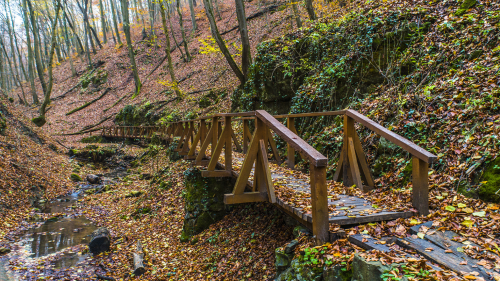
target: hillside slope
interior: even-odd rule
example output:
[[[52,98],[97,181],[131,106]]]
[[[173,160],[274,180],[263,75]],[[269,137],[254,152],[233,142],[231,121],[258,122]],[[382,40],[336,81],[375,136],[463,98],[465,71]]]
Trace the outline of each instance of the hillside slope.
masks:
[[[69,177],[71,172],[69,160],[65,155],[65,148],[58,144],[39,128],[35,128],[27,118],[8,101],[0,98],[0,222],[0,243],[4,242],[5,236],[10,230],[14,229],[21,220],[26,218],[32,207],[36,206],[67,191],[72,185]]]
[[[471,196],[478,196],[485,200],[499,202],[500,161],[498,157],[500,124],[500,79],[500,4],[494,1],[460,1],[418,1],[354,2],[350,11],[343,17],[324,18],[312,26],[266,42],[259,46],[250,77],[243,91],[233,96],[233,110],[243,111],[264,109],[274,113],[327,111],[348,108],[357,110],[387,128],[405,137],[438,156],[438,161],[432,167],[431,183],[434,193],[446,189],[458,189]],[[376,176],[385,187],[409,187],[410,156],[361,126],[357,129],[361,134],[368,158]],[[335,170],[342,143],[342,120],[329,118],[321,120],[304,118],[296,124],[304,137],[325,155],[329,155],[331,176]]]
[[[158,106],[158,112],[166,116],[170,115],[175,119],[181,119],[188,114],[201,115],[211,112],[223,112],[228,110],[230,103],[228,96],[239,83],[212,38],[204,10],[199,5],[196,9],[198,29],[194,35],[189,37],[189,49],[193,59],[189,62],[183,61],[171,35],[170,40],[176,77],[179,81],[179,86],[187,97],[182,101],[177,101],[170,86],[171,82],[165,62],[149,77],[151,72],[165,56],[165,36],[160,21],[155,26],[156,39],[149,32],[149,37],[142,40],[142,25],[132,25],[132,33],[140,77],[143,84],[141,93],[133,100],[134,83],[126,46],[116,49],[112,40],[92,57],[93,65],[100,65],[94,72],[86,70],[87,64],[84,57],[75,58],[75,66],[78,73],[78,77],[71,77],[70,63],[67,61],[54,68],[54,86],[52,94],[52,102],[47,114],[48,123],[43,129],[51,135],[74,133],[88,126],[99,125],[93,128],[112,124],[115,116],[125,105],[136,104],[141,105],[148,103]],[[248,23],[252,50],[264,40],[278,36],[290,29],[289,12],[283,1],[263,3],[249,2],[245,5],[247,17],[254,16],[258,12],[262,12]],[[227,43],[236,60],[240,60],[241,44],[237,27],[237,21],[233,2],[221,3],[221,19],[217,22],[220,32],[229,31],[224,36]],[[225,93],[226,98],[221,99],[219,103],[206,108],[199,108],[198,102],[202,96],[210,92],[215,89],[218,93]],[[177,15],[173,14],[172,19],[175,36],[179,44],[182,40]],[[101,96],[105,95],[101,99],[82,110],[69,115],[67,113]],[[26,115],[32,117],[38,116],[35,107],[24,110]],[[62,142],[78,140],[82,136],[59,138]],[[191,20],[185,20],[184,24],[188,36],[191,29]],[[186,6],[183,10],[184,19],[188,19],[189,11]],[[37,93],[41,99],[42,92],[37,81]],[[22,95],[21,89],[17,89],[13,96]],[[23,89],[30,89],[27,83]]]

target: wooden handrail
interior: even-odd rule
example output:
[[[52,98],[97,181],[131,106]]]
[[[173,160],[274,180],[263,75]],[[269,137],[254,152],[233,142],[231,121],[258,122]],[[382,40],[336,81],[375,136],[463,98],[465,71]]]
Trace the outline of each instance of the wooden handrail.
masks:
[[[344,115],[346,111],[347,110],[342,110],[338,111],[318,112],[307,113],[289,114],[277,115],[273,115],[273,117],[277,119],[284,118],[293,118],[306,117],[325,116],[331,116]]]
[[[311,162],[314,166],[319,167],[323,167],[327,165],[327,158],[298,136],[267,112],[263,110],[256,110],[256,116],[261,120],[296,150],[303,153]]]
[[[390,131],[384,127],[374,121],[354,110],[347,110],[346,115],[352,118],[357,122],[361,124],[385,138],[389,141],[399,146],[414,156],[427,163],[434,163],[437,158],[437,156],[427,151],[411,141],[395,133]]]

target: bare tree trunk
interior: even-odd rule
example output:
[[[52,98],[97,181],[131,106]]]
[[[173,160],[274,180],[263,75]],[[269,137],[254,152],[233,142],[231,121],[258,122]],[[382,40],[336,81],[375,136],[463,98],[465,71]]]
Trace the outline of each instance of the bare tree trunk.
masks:
[[[114,27],[117,39],[119,45],[122,45],[122,43],[119,32],[117,20],[117,12],[115,9],[115,5],[114,0],[109,0],[112,12],[113,20]]]
[[[123,18],[121,12],[121,8],[118,8],[118,5],[115,3],[118,3],[114,1],[116,0],[110,0],[114,3],[113,4],[116,8],[117,16],[119,25],[120,24],[124,23],[122,21]]]
[[[3,39],[4,38],[0,37],[0,44],[3,50],[4,54],[7,59],[8,65],[10,69],[10,72],[12,76],[13,85],[16,86],[19,84],[20,84],[13,69],[11,60],[10,59],[9,54],[8,54],[4,44]]]
[[[302,22],[300,16],[299,9],[298,11],[297,3],[296,5],[294,1],[292,4],[292,8],[294,15],[294,17],[296,21],[297,27],[300,28],[302,27]]]
[[[243,85],[246,82],[245,77],[232,57],[229,51],[226,46],[224,41],[217,27],[214,17],[212,6],[210,0],[204,0],[205,9],[207,17],[209,21],[212,34],[225,58],[233,71]]]
[[[148,0],[148,6],[150,21],[150,27],[151,37],[155,46],[156,46],[155,40],[156,34],[155,35],[154,25],[156,17],[155,12],[156,2],[154,2],[150,0]]]
[[[128,9],[128,0],[121,0],[121,4],[123,19],[124,25],[123,23],[123,28],[125,35],[128,48],[129,55],[130,61],[132,67],[135,83],[136,88],[136,92],[134,96],[138,95],[141,89],[141,84],[140,79],[138,73],[137,67],[134,54],[130,32],[129,14]]]
[[[165,50],[167,57],[168,66],[173,86],[174,89],[178,98],[180,99],[184,98],[184,96],[180,89],[179,89],[177,80],[176,80],[172,62],[172,60],[170,52],[170,42],[166,19],[164,3],[162,0],[160,4],[161,5],[160,10],[162,21],[163,28],[166,39],[166,45]]]
[[[26,35],[27,39],[28,55],[28,66],[29,78],[31,90],[31,92],[33,100],[33,104],[38,104],[39,102],[38,95],[37,97],[36,90],[34,80],[33,50],[31,44],[30,31],[28,19],[28,10],[26,0],[22,1],[23,18]]]
[[[103,44],[107,44],[106,27],[105,19],[104,8],[102,0],[99,0],[99,4],[100,12],[101,21],[103,36]]]
[[[221,13],[220,13],[218,0],[214,0],[214,5],[212,6],[215,6],[216,15],[220,21],[221,19],[222,21]]]
[[[38,75],[42,88],[44,95],[47,91],[47,87],[43,74],[43,68],[41,58],[41,52],[40,50],[41,46],[39,38],[38,30],[37,25],[34,14],[35,12],[31,3],[31,0],[23,0],[28,2],[27,3],[30,11],[30,16],[32,24],[33,31],[34,37],[34,45],[35,63]]]
[[[179,52],[181,53],[181,57],[185,62],[187,59],[185,57],[184,53],[182,51],[182,47],[181,49],[177,41],[175,36],[172,22],[170,16],[170,5],[167,5],[168,9],[167,16],[169,23],[171,32],[174,42],[177,48],[178,46],[179,48]]]
[[[16,46],[16,50],[18,55],[19,63],[21,67],[21,69],[25,79],[25,81],[29,81],[29,78],[27,74],[23,63],[22,54],[20,51],[18,43],[17,37],[14,33],[15,44]]]
[[[69,39],[67,28],[66,20],[63,20],[64,26],[64,32],[65,40],[67,47],[68,51],[68,55],[70,63],[72,74],[73,77],[77,75],[76,70],[74,66],[73,61],[71,49],[71,45]],[[67,11],[63,11],[64,15],[66,12]]]
[[[55,10],[55,17],[52,26],[51,42],[51,46],[49,55],[48,70],[49,80],[48,85],[44,94],[44,100],[39,110],[40,116],[32,121],[39,127],[43,126],[46,122],[45,115],[47,106],[50,102],[50,97],[53,85],[53,77],[52,66],[55,49],[56,41],[56,29],[58,21],[59,16],[59,12],[61,8],[60,0],[57,0]]]
[[[187,38],[186,40],[185,32],[183,24],[182,14],[180,8],[180,0],[176,0],[176,6],[179,17],[179,21],[183,40],[183,44],[185,49],[186,54],[187,62],[191,61],[191,56],[188,49]]]
[[[249,41],[247,24],[245,12],[245,8],[243,0],[235,0],[237,18],[238,20],[241,39],[242,45],[242,72],[245,77],[245,81],[247,79],[248,71],[250,65],[252,61],[251,56],[250,45]]]
[[[83,46],[82,42],[73,24],[68,15],[68,11],[67,6],[64,10],[65,12],[64,14],[67,22],[70,28],[72,29],[73,33],[74,36],[77,42],[77,45],[79,48],[78,54],[83,54],[85,50]]]
[[[189,4],[190,11],[192,24],[192,29],[191,33],[193,37],[198,27],[197,26],[195,13],[194,8],[194,0],[188,0]]]
[[[312,2],[312,0],[305,0],[306,8],[307,11],[310,19],[312,20],[316,20],[317,18],[315,14],[314,9]]]
[[[13,74],[15,75],[18,85],[20,86],[20,80],[18,72],[17,64],[14,46],[13,31],[9,17],[7,13],[7,4],[6,6],[7,1],[4,1],[4,7],[6,15],[5,16],[6,20],[6,24],[8,28],[8,32],[10,41],[10,46],[12,59],[14,66],[14,70]],[[9,8],[10,10],[10,6],[9,4]]]

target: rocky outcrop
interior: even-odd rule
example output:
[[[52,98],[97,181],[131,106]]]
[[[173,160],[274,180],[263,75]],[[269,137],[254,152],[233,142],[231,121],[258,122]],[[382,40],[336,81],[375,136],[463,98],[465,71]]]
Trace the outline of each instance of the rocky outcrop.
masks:
[[[206,229],[212,224],[222,219],[226,213],[226,207],[223,201],[225,193],[231,193],[235,181],[231,178],[206,178],[201,176],[201,172],[196,168],[190,168],[184,173],[186,190],[184,197],[185,203],[185,215],[183,229],[181,237],[181,242],[186,242],[190,241],[192,236]]]

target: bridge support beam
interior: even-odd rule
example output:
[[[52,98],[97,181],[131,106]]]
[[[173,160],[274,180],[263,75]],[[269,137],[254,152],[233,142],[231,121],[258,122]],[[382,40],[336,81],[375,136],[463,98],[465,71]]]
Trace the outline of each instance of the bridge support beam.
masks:
[[[268,201],[268,196],[266,192],[245,192],[247,193],[237,194],[225,194],[224,197],[224,204],[238,204],[242,203],[259,202],[263,202]]]

